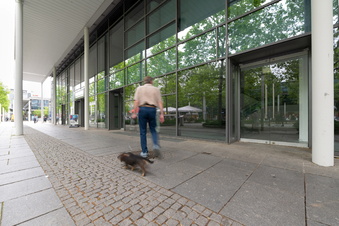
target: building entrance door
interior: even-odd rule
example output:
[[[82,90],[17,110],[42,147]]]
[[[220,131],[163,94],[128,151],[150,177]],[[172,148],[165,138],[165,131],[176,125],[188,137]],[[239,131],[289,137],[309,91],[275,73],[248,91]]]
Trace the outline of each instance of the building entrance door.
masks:
[[[285,143],[293,144],[296,146],[308,146],[308,114],[309,110],[308,99],[308,61],[307,54],[300,53],[279,58],[273,58],[258,62],[249,64],[240,65],[240,83],[240,101],[239,105],[240,109],[240,141],[260,142],[272,144]]]

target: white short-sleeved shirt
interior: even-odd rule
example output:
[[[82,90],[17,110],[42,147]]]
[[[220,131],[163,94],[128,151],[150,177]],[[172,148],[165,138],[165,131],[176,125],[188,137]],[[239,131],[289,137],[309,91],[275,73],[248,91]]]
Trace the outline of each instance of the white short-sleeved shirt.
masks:
[[[134,100],[138,101],[140,107],[140,105],[142,105],[146,104],[150,105],[154,105],[158,107],[160,107],[158,105],[159,101],[162,101],[160,90],[159,88],[154,86],[151,84],[146,84],[142,86],[139,86],[136,90],[134,97]]]

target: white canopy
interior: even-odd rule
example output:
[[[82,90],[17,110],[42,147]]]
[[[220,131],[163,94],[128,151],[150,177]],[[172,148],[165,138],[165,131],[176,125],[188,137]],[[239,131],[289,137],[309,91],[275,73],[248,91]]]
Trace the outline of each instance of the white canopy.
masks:
[[[178,111],[181,112],[202,112],[202,110],[198,108],[190,106],[189,104],[188,106],[186,106],[178,108]]]

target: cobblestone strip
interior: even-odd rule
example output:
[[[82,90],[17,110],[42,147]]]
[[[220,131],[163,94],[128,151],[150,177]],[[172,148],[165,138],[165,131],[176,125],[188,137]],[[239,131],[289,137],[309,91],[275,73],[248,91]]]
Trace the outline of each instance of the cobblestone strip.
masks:
[[[128,170],[122,169],[121,164],[117,159],[115,155],[106,156],[103,158],[92,156],[72,146],[29,127],[25,127],[25,137],[41,166],[49,178],[57,194],[67,210],[77,225],[171,225],[231,225],[236,223],[229,219],[208,209],[207,208],[173,192],[148,181],[144,178],[140,177]]]

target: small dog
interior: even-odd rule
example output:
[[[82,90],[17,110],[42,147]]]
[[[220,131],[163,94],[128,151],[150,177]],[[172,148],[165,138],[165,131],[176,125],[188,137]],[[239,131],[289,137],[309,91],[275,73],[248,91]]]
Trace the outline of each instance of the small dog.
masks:
[[[127,153],[123,153],[121,154],[117,157],[120,161],[125,163],[125,167],[128,168],[128,166],[130,166],[132,171],[134,170],[135,166],[139,166],[141,168],[142,172],[142,176],[144,176],[146,175],[146,171],[145,166],[147,163],[148,162],[152,164],[154,162],[144,157],[137,155],[134,154],[130,152]]]

